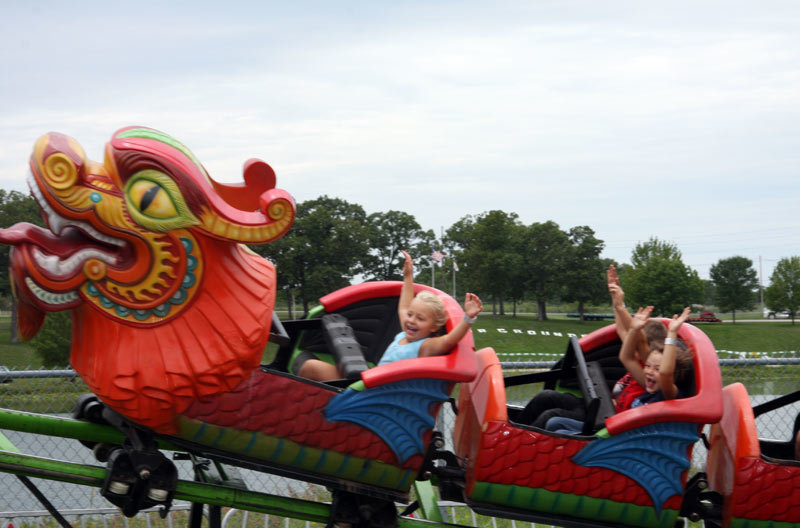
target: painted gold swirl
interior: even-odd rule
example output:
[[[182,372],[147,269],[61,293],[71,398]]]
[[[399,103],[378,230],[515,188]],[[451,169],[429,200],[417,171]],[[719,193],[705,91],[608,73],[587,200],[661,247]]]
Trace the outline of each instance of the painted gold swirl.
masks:
[[[47,157],[43,165],[43,173],[49,185],[56,189],[63,190],[70,188],[76,183],[78,176],[78,169],[71,159],[66,155],[62,153],[54,153]]]
[[[276,199],[270,203],[268,207],[266,212],[269,218],[276,221],[284,218],[286,214],[291,214],[292,208],[288,201],[284,199]]]

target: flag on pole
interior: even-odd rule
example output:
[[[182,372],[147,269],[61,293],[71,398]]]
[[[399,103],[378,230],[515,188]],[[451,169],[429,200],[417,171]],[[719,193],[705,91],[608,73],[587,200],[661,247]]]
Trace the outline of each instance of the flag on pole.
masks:
[[[439,263],[444,259],[446,255],[442,253],[437,250],[434,250],[432,255],[434,260]]]
[[[459,271],[459,269],[457,265],[457,263],[453,258],[452,263],[453,261],[453,268],[455,272]]]

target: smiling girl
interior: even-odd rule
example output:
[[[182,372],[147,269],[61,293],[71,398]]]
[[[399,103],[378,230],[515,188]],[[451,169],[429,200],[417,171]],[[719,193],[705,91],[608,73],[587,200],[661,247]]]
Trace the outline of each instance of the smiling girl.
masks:
[[[654,402],[685,397],[685,390],[681,389],[692,368],[692,356],[684,342],[677,337],[678,330],[690,315],[690,307],[685,308],[680,315],[674,315],[668,326],[663,352],[656,350],[651,351],[643,367],[636,358],[635,353],[639,337],[639,331],[648,320],[653,307],[649,306],[645,308],[639,308],[631,323],[631,331],[626,337],[620,351],[620,360],[636,381],[644,387],[645,392],[634,400],[631,408]]]
[[[482,310],[482,302],[476,294],[466,293],[464,304],[464,317],[450,332],[443,335],[433,336],[445,326],[447,315],[443,302],[433,292],[423,291],[414,296],[413,275],[413,262],[407,251],[402,251],[405,258],[403,273],[404,279],[398,306],[398,314],[401,330],[395,337],[382,356],[378,365],[382,365],[404,359],[447,354],[463,338]],[[321,360],[309,359],[302,366],[298,374],[303,377],[319,381],[336,379],[340,377],[337,367]]]

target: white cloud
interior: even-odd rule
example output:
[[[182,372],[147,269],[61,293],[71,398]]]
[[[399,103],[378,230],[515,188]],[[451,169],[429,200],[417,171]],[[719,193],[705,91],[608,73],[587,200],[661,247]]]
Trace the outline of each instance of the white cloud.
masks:
[[[326,194],[362,204],[369,211],[403,209],[437,232],[464,215],[497,209],[517,212],[525,223],[553,219],[563,227],[590,224],[623,261],[634,244],[653,235],[683,243],[685,260],[705,265],[717,245],[720,258],[747,250],[770,252],[770,259],[798,253],[791,230],[800,227],[792,211],[800,196],[795,183],[800,167],[797,145],[800,134],[800,44],[792,23],[799,9],[792,3],[675,2],[665,6],[622,1],[613,5],[578,1],[482,4],[473,2],[337,4],[233,3],[223,11],[205,3],[163,7],[155,19],[147,2],[133,12],[102,3],[78,20],[69,9],[16,7],[2,27],[0,66],[6,74],[0,82],[0,187],[21,189],[30,146],[41,133],[55,129],[74,136],[96,160],[114,129],[137,123],[164,130],[189,146],[219,181],[238,181],[245,158],[262,157],[276,169],[279,184],[303,200]],[[736,233],[734,227],[759,233],[750,238],[722,236],[696,245],[685,233]]]

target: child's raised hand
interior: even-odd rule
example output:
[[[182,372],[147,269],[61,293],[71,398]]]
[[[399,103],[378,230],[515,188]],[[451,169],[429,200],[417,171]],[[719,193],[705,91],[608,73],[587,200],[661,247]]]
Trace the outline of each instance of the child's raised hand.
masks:
[[[648,306],[644,308],[639,307],[636,314],[633,317],[631,324],[631,330],[637,330],[642,328],[649,319],[654,306]]]
[[[400,250],[405,259],[403,270],[404,277],[409,277],[413,276],[413,261],[411,257],[405,250]]]
[[[479,314],[482,310],[482,303],[479,297],[472,293],[467,293],[465,297],[464,306],[464,310],[467,316],[473,318]]]
[[[686,306],[680,315],[673,315],[672,319],[669,324],[668,331],[677,333],[677,332],[680,327],[688,318],[691,312],[691,308]]]
[[[608,267],[607,273],[607,280],[609,287],[613,284],[619,286],[620,284],[617,271],[613,264]]]
[[[612,298],[612,306],[624,306],[624,292],[621,287],[616,269],[613,265],[610,265],[607,271],[607,279],[608,289]]]

